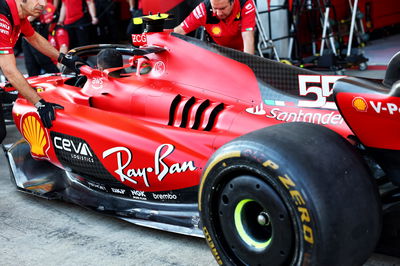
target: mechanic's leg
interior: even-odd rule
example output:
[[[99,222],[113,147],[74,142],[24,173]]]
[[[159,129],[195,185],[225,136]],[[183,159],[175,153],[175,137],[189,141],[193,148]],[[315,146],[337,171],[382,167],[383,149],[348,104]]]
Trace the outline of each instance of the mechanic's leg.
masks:
[[[75,27],[72,25],[65,25],[64,27],[67,32],[68,32],[69,44],[69,49],[75,48],[75,47],[79,46],[78,41],[76,34],[76,27]]]
[[[92,33],[92,27],[90,26],[86,26],[86,25],[84,26],[80,26],[76,28],[76,32],[79,44],[79,46],[82,46],[90,44],[90,37]]]
[[[26,68],[29,76],[36,76],[40,74],[41,70],[40,65],[37,63],[33,53],[32,49],[35,49],[24,39],[22,39],[22,46],[24,55],[25,63]]]
[[[32,52],[35,58],[35,61],[39,63],[41,69],[45,70],[45,73],[58,73],[59,71],[59,70],[50,58],[43,54],[39,52],[39,51],[32,47]]]

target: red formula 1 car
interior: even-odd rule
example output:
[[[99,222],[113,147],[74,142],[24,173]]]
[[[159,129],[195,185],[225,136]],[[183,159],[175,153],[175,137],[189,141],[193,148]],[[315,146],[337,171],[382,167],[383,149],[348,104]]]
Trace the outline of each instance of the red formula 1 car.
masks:
[[[81,66],[79,75],[49,75],[29,79],[30,84],[38,90],[45,100],[63,105],[65,110],[57,110],[57,117],[51,129],[44,128],[35,108],[21,97],[17,100],[13,109],[14,122],[24,138],[5,150],[17,189],[51,199],[61,199],[141,225],[185,234],[205,237],[218,263],[232,265],[360,265],[367,259],[387,230],[382,230],[382,216],[387,215],[388,221],[396,217],[400,179],[398,134],[400,101],[396,80],[399,74],[389,68],[385,82],[325,75],[272,61],[162,30],[152,19],[144,35],[133,36],[135,43],[141,42],[141,47],[117,45],[95,45],[77,49],[70,52],[88,59],[102,49],[113,47],[123,54],[129,63],[121,67],[125,71],[117,78],[108,75],[114,68],[103,72],[89,65]]]

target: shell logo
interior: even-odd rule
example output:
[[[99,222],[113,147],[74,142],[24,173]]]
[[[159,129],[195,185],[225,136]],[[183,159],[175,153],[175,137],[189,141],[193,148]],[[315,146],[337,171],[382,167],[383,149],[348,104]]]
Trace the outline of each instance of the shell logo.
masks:
[[[365,99],[361,97],[355,97],[352,102],[353,107],[358,111],[361,112],[366,112],[368,108],[368,107],[367,103]]]
[[[45,147],[47,146],[48,142],[46,134],[41,123],[36,117],[32,115],[29,115],[23,119],[21,130],[22,128],[22,133],[24,137],[30,145],[31,147],[31,153],[36,156],[41,157],[42,157],[46,156],[45,151]]]
[[[212,28],[212,34],[216,36],[220,36],[222,32],[221,28],[218,26],[216,26]]]

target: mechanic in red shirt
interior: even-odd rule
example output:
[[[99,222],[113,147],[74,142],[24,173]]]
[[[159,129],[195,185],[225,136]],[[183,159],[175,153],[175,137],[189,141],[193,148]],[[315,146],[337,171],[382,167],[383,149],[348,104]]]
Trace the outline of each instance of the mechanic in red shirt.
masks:
[[[78,63],[82,64],[82,60],[76,56],[70,57],[58,52],[46,39],[36,32],[35,32],[27,18],[30,16],[38,17],[43,11],[46,4],[46,0],[2,0],[0,3],[0,67],[3,73],[11,84],[20,94],[34,105],[38,110],[39,115],[45,127],[50,128],[55,117],[55,108],[62,109],[63,107],[57,104],[46,102],[29,84],[17,67],[16,60],[13,50],[14,45],[18,39],[21,31],[28,42],[39,51],[52,59],[58,59],[59,62],[76,71],[79,71],[77,67]],[[6,136],[6,130],[2,112],[1,99],[0,100],[0,144]]]
[[[69,39],[68,32],[63,28],[64,27],[56,24],[57,23],[52,23],[49,28],[49,32],[48,39],[51,45],[55,48],[60,52],[63,53],[67,53],[68,51],[69,43]],[[58,61],[54,61],[55,64]]]
[[[246,52],[254,55],[254,45],[255,13],[255,5],[253,0],[206,0],[197,6],[187,18],[178,26],[174,30],[175,33],[186,34],[196,29],[201,26],[204,26],[207,32],[213,40],[217,44]]]
[[[25,39],[22,39],[22,48],[23,50],[26,69],[29,76],[36,76],[45,73],[57,73],[60,71],[57,67],[57,60],[55,62],[48,57],[44,55],[31,46]],[[41,15],[37,18],[31,16],[27,19],[32,22],[31,24],[34,30],[47,39],[49,32],[49,27],[50,23],[54,20],[55,7],[52,5],[51,0],[47,0],[47,3]]]
[[[62,26],[63,24],[69,35],[69,39],[71,47],[75,47],[79,46],[88,45],[90,42],[90,25],[95,25],[99,22],[96,16],[96,9],[94,0],[62,0],[62,2],[58,24]]]

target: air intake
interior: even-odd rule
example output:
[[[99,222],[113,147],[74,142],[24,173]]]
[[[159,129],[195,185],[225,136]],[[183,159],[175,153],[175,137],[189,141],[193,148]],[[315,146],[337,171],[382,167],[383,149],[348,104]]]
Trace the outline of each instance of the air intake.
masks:
[[[168,125],[176,127],[185,128],[203,131],[211,131],[213,128],[218,115],[224,108],[224,103],[216,103],[209,100],[198,99],[194,97],[187,98],[177,95],[174,99],[171,105]]]

